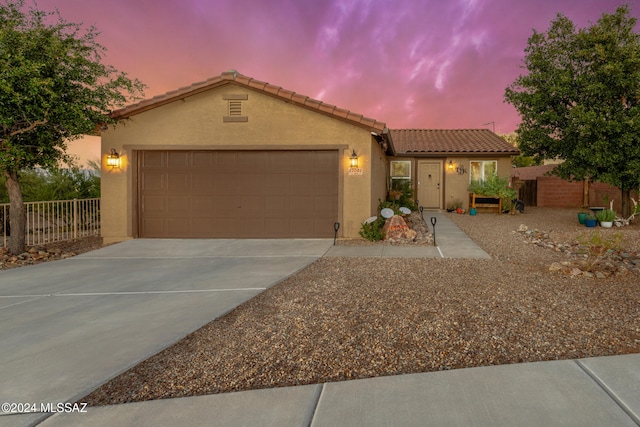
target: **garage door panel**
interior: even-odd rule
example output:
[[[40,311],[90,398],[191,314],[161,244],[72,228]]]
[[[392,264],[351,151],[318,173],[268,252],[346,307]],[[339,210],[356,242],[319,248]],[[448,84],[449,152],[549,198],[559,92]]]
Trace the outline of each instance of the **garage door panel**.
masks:
[[[264,219],[265,234],[266,236],[281,237],[285,237],[289,236],[289,222],[280,220],[270,219]]]
[[[194,229],[199,231],[203,237],[209,236],[215,230],[215,226],[214,221],[210,218],[192,218],[191,224]]]
[[[337,221],[334,219],[315,219],[313,226],[316,234],[321,235],[326,235],[328,232],[332,238],[334,234],[334,223]]]
[[[294,174],[291,179],[291,183],[290,194],[295,197],[296,196],[304,196],[313,193],[314,184],[315,180],[313,175],[307,174]]]
[[[145,196],[142,201],[141,205],[144,212],[146,216],[163,215],[166,211],[166,198],[163,196]]]
[[[240,237],[238,234],[239,222],[237,219],[233,218],[226,219],[222,218],[216,218],[213,223],[214,231],[216,235],[213,237],[222,238],[236,238]]]
[[[292,156],[286,155],[281,155],[281,153],[269,153],[266,158],[267,173],[271,174],[284,173],[294,166],[291,163],[293,160]]]
[[[167,206],[166,211],[169,216],[179,214],[186,215],[190,210],[189,201],[189,197],[182,195],[184,196],[167,196]]]
[[[167,160],[167,167],[170,169],[183,169],[187,168],[191,166],[191,162],[190,160],[191,156],[191,152],[175,151],[169,151],[166,156]]]
[[[288,197],[279,196],[275,197],[266,197],[264,203],[264,217],[272,219],[277,218],[287,218],[290,205],[290,200]]]
[[[284,194],[289,194],[291,190],[290,189],[291,176],[284,174],[263,174],[264,184],[264,192],[265,196],[269,197],[276,196],[280,196]]]
[[[303,237],[309,234],[310,230],[313,230],[315,233],[314,226],[314,220],[310,219],[291,219],[290,224],[289,233],[294,237]]]
[[[264,179],[262,175],[256,174],[250,173],[252,174],[243,174],[235,177],[235,187],[236,191],[240,194],[257,195],[264,196]]]
[[[198,169],[212,169],[215,165],[215,152],[202,151],[200,152],[192,152],[189,160],[190,164],[190,167]]]
[[[213,194],[213,178],[210,172],[192,172],[191,177],[189,191],[195,194]]]
[[[214,199],[210,196],[204,196],[196,195],[191,197],[191,201],[192,217],[211,217],[214,209]]]
[[[163,237],[166,233],[165,220],[161,218],[145,218],[143,223],[146,233],[146,237]]]
[[[250,220],[242,221],[240,225],[241,231],[239,237],[248,238],[259,238],[265,236],[265,227],[263,219],[254,219]]]
[[[169,173],[167,176],[167,187],[168,191],[172,193],[176,192],[185,193],[189,192],[190,188],[190,180],[188,175],[176,173]]]
[[[338,177],[336,176],[320,175],[322,176],[315,176],[312,186],[312,193],[317,195],[337,197]]]
[[[333,201],[333,197],[326,197],[318,196],[313,198],[313,209],[317,217],[322,218],[335,218],[335,213]]]
[[[229,151],[220,151],[215,153],[214,170],[220,173],[238,173],[239,168],[238,157],[239,152]]]
[[[223,151],[141,152],[139,158],[140,236],[145,237],[261,238],[309,237],[333,237],[333,223],[337,220],[339,155],[337,151],[258,151]]]
[[[228,197],[226,198],[219,198],[215,200],[212,217],[217,219],[224,218],[237,218],[238,212],[241,208],[240,201],[233,197]]]
[[[167,221],[167,226],[169,230],[178,234],[185,234],[189,232],[190,228],[190,222],[188,219],[172,218]]]
[[[314,207],[314,197],[310,196],[300,196],[296,197],[292,197],[289,211],[291,218],[312,218]]]
[[[263,151],[248,151],[238,154],[241,159],[241,167],[244,171],[259,174],[267,173],[268,169],[267,163],[265,161],[265,156]]]
[[[331,170],[334,166],[337,159],[334,152],[328,151],[320,152],[314,157],[313,162],[313,172],[326,173],[327,170]]]
[[[246,219],[253,218],[262,218],[264,213],[264,196],[247,196],[245,197],[240,197],[239,199],[240,207],[237,211],[238,217]]]
[[[146,151],[142,153],[144,166],[147,169],[162,168],[166,168],[166,160],[167,152],[161,151]]]
[[[215,196],[231,196],[236,194],[240,191],[238,185],[238,179],[236,175],[229,174],[225,173],[219,173],[214,175],[213,182],[213,192]]]
[[[147,191],[152,190],[167,190],[167,174],[165,173],[147,172],[141,182],[142,189]]]

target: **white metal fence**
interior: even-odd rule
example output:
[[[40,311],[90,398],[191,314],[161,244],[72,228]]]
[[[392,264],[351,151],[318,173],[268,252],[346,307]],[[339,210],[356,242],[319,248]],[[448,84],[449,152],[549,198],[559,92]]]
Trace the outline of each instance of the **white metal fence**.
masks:
[[[25,202],[26,218],[25,231],[26,245],[38,245],[60,241],[70,240],[93,235],[100,235],[100,198],[37,202]],[[11,232],[9,221],[10,204],[0,204],[0,224],[2,236],[2,245],[6,247]]]

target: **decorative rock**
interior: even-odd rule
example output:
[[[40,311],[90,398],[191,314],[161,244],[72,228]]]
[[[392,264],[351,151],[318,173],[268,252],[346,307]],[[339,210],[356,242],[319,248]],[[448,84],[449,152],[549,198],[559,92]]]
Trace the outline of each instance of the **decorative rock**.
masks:
[[[382,230],[385,240],[388,240],[396,242],[401,241],[413,241],[417,234],[415,231],[410,229],[403,218],[400,216],[394,215],[394,216],[386,220]]]
[[[563,253],[570,257],[573,261],[562,261],[559,266],[556,261],[549,267],[549,271],[558,271],[575,277],[589,271],[592,277],[600,278],[607,277],[617,274],[626,274],[640,271],[640,253],[608,249],[598,257],[594,257],[589,246],[577,242],[567,243],[557,243],[551,239],[550,233],[537,230],[532,230],[522,223],[517,230],[526,238],[525,243],[530,243],[543,248]]]
[[[557,262],[554,262],[550,265],[549,270],[550,271],[559,271],[563,269],[564,268],[561,264]]]
[[[571,269],[569,274],[572,276],[577,276],[582,274],[583,272],[579,268],[575,268],[575,267]]]

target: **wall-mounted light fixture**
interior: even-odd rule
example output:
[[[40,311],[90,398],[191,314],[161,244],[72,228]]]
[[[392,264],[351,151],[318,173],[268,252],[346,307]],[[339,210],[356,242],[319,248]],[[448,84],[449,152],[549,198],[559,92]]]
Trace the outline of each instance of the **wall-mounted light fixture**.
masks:
[[[453,165],[452,160],[450,160],[448,164],[448,169],[449,171],[453,171],[454,169],[454,163]]]
[[[120,166],[121,161],[119,153],[113,148],[111,148],[110,152],[107,156],[107,166],[111,167],[112,168],[119,168]]]
[[[350,167],[353,168],[358,168],[358,156],[354,149],[350,157]]]

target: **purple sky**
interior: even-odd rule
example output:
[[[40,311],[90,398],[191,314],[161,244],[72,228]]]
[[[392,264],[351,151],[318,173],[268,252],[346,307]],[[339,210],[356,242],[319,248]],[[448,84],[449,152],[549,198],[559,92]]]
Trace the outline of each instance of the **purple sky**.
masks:
[[[507,133],[516,128],[520,120],[512,106],[503,102],[504,89],[523,71],[520,67],[524,49],[533,29],[545,31],[558,12],[566,15],[579,27],[595,21],[605,12],[611,13],[625,0],[107,0],[38,0],[39,9],[52,10],[55,6],[67,21],[95,25],[102,33],[98,41],[108,49],[104,62],[148,84],[147,98],[215,76],[232,68],[245,75],[265,81],[384,122],[391,128],[483,128],[485,123],[494,122],[496,132]],[[633,16],[640,17],[640,0],[629,0]]]

